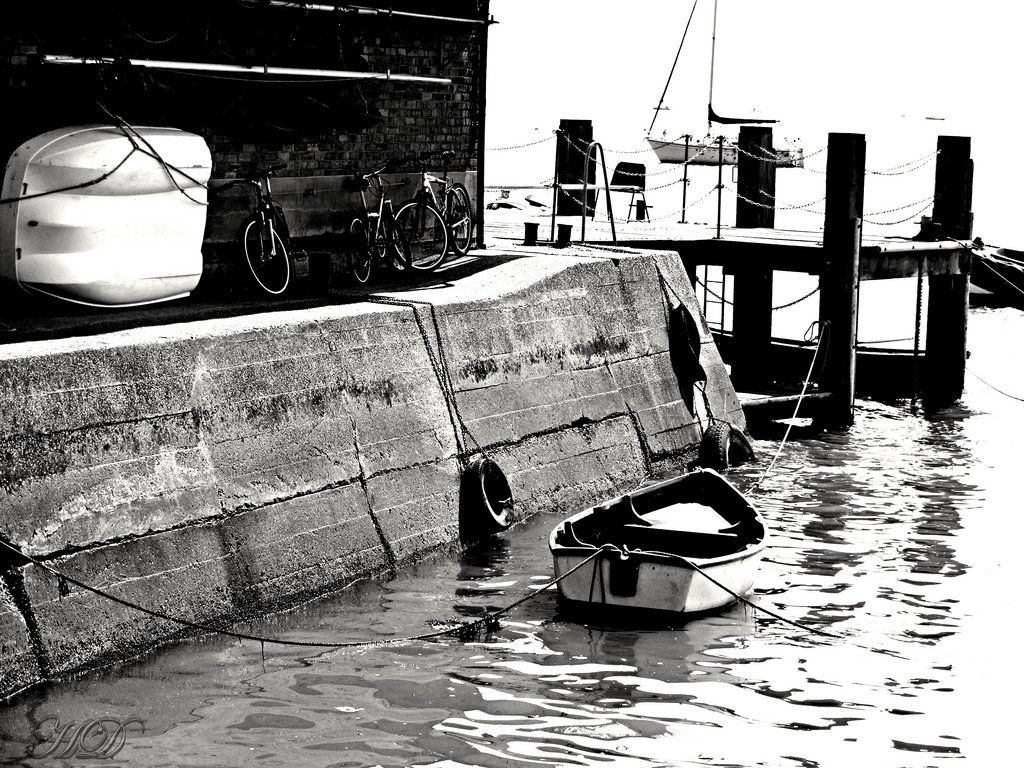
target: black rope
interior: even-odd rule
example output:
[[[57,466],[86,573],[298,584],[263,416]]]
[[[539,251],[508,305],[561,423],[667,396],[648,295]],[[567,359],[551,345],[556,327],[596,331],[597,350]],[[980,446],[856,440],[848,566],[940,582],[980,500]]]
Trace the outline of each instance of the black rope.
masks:
[[[770,616],[785,623],[805,631],[835,639],[843,639],[837,635],[797,621],[789,619],[776,612],[766,608],[750,600],[744,596],[736,592],[712,576],[705,570],[687,558],[671,553],[645,550],[645,554],[659,555],[667,558],[680,560],[689,568],[695,571],[726,592],[738,601],[758,611],[765,613]]]
[[[231,637],[241,640],[250,640],[265,644],[298,647],[336,649],[393,645],[410,642],[431,640],[446,636],[465,637],[468,632],[474,632],[482,628],[489,631],[498,627],[497,619],[555,585],[601,554],[603,549],[598,550],[565,573],[507,606],[487,614],[482,618],[456,627],[399,638],[367,641],[328,642],[276,639],[248,633],[238,632],[178,617],[134,603],[78,580],[21,551],[1,539],[0,545],[22,559],[40,568],[56,578],[59,583],[67,582],[110,601],[152,617],[164,620],[192,629]]]

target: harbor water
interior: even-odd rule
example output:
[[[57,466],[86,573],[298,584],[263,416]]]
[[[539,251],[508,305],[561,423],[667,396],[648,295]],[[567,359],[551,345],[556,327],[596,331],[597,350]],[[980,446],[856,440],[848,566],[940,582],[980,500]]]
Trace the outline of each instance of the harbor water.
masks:
[[[1006,342],[1024,334],[1024,315],[1014,309],[972,309],[967,389],[961,405],[926,416],[907,403],[860,403],[851,430],[793,435],[766,474],[779,441],[756,440],[759,461],[728,473],[763,511],[772,534],[752,599],[795,625],[742,605],[674,626],[608,625],[600,615],[568,615],[544,586],[553,576],[546,538],[559,515],[536,516],[472,552],[435,558],[391,579],[371,582],[239,629],[256,635],[317,642],[383,641],[414,635],[503,608],[532,593],[487,636],[336,650],[292,648],[215,636],[173,644],[139,660],[33,689],[0,707],[0,765],[78,765],[119,724],[121,738],[104,763],[134,766],[675,766],[913,766],[1002,764],[1017,751],[1013,702],[1024,681],[1017,642],[1018,545],[1022,534],[1018,474],[1024,404],[1019,362]],[[54,755],[55,729],[101,722],[59,761]]]

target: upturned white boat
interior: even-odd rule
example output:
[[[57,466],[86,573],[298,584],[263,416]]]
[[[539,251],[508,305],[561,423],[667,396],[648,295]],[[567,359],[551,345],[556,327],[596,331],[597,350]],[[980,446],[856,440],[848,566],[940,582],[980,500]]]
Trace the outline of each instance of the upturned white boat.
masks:
[[[713,469],[700,469],[619,497],[576,514],[554,527],[549,539],[560,598],[569,605],[596,610],[621,609],[659,614],[689,614],[721,609],[751,592],[768,533],[757,511],[735,487]]]
[[[122,128],[110,125],[82,125],[46,132],[20,145],[7,163],[0,208],[0,278],[28,291],[86,305],[106,307],[132,306],[188,296],[202,275],[202,245],[207,215],[207,183],[212,166],[209,148],[200,136],[169,127]]]

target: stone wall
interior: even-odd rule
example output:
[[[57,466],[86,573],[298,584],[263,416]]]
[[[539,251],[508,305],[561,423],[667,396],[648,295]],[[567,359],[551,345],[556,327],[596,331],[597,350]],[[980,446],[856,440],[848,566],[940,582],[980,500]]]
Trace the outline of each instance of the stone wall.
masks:
[[[488,255],[487,268],[436,287],[333,306],[129,330],[97,336],[6,345],[0,364],[0,455],[0,538],[69,577],[156,612],[203,624],[223,624],[277,610],[368,576],[379,576],[460,540],[460,469],[482,450],[503,468],[513,489],[517,519],[548,509],[571,511],[634,486],[651,472],[692,462],[702,429],[672,366],[673,347],[686,341],[669,336],[669,297],[679,296],[700,317],[690,286],[674,254],[612,254],[584,249],[573,255],[534,248]],[[0,597],[0,696],[30,682],[134,655],[192,630],[118,604],[36,566],[8,562]],[[701,361],[709,376],[708,401],[715,416],[743,426],[743,414],[706,327],[701,323]]]

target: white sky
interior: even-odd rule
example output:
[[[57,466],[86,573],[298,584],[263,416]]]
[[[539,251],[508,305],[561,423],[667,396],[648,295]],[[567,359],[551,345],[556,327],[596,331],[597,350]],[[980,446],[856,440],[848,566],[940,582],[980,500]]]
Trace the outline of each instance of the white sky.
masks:
[[[1023,114],[1017,93],[1023,72],[1020,33],[1024,10],[1017,2],[993,0],[720,0],[716,60],[716,108],[720,113],[759,111],[762,115],[790,120],[816,115],[833,131],[855,130],[864,118],[939,115],[949,120],[979,112],[1005,119]],[[562,117],[589,117],[597,123],[633,114],[632,127],[642,138],[663,88],[692,6],[690,0],[492,0],[491,11],[498,22],[490,31],[488,137],[513,139],[527,129],[549,130]],[[713,0],[700,0],[666,102],[673,109],[658,118],[673,129],[690,116],[704,132]]]
[[[722,115],[777,118],[776,147],[791,139],[809,151],[824,145],[829,131],[866,134],[869,168],[886,168],[934,150],[935,134],[970,135],[975,163],[975,232],[992,242],[1024,248],[1024,224],[1007,229],[1009,218],[1018,219],[1017,190],[1011,179],[1024,177],[1024,154],[1007,142],[1024,116],[1024,100],[1018,95],[1024,75],[1024,3],[1002,0],[719,0],[715,76],[715,109]],[[491,11],[497,22],[489,30],[487,148],[513,146],[549,135],[561,118],[592,119],[595,137],[607,148],[641,148],[692,7],[692,0],[492,0]],[[653,135],[705,134],[713,0],[700,0],[661,113]],[[488,154],[486,184],[530,183],[551,175],[545,146],[542,171],[524,179],[531,158],[521,153],[495,152]],[[1004,240],[1022,233],[1016,245]]]

